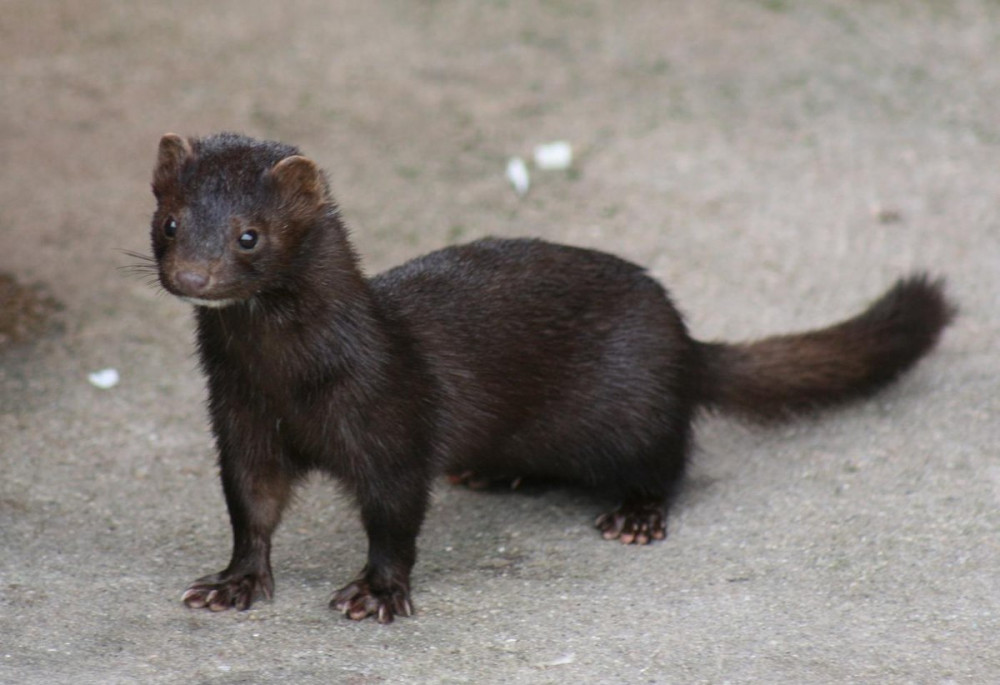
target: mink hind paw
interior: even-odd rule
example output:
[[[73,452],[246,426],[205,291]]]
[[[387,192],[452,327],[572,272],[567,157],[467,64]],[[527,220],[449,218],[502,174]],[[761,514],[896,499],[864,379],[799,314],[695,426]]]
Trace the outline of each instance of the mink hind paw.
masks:
[[[269,599],[273,596],[273,581],[269,575],[253,573],[235,574],[221,572],[200,578],[192,583],[182,596],[183,603],[191,608],[207,608],[212,611],[222,611],[232,608],[242,611],[248,609],[259,595]]]
[[[414,610],[409,597],[409,591],[401,585],[384,591],[375,591],[366,579],[358,579],[335,592],[330,602],[330,608],[340,612],[352,620],[360,620],[373,615],[379,623],[386,624],[393,622],[395,616],[412,616]]]
[[[512,490],[517,490],[522,484],[524,480],[523,477],[507,477],[493,478],[482,476],[472,471],[465,471],[460,473],[449,473],[446,477],[450,484],[458,486],[465,486],[472,490],[484,490],[498,488],[504,488]]]
[[[605,513],[597,517],[595,525],[601,532],[603,538],[609,540],[618,539],[624,544],[636,544],[643,545],[655,540],[663,540],[666,536],[665,518],[662,505],[658,503],[625,503],[613,511]]]

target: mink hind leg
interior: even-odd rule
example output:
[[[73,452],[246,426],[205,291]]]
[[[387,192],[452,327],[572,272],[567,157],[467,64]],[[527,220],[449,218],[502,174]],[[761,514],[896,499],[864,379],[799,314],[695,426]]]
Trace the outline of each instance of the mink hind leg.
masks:
[[[605,540],[617,540],[624,544],[644,545],[667,537],[667,516],[669,508],[684,476],[689,440],[689,428],[685,426],[679,430],[672,432],[642,457],[623,460],[616,469],[613,477],[606,481],[615,484],[612,490],[620,502],[617,507],[598,516],[595,521],[595,526]]]
[[[606,540],[618,540],[624,544],[636,544],[643,545],[653,541],[664,540],[667,534],[666,526],[667,506],[666,499],[645,495],[628,496],[616,509],[599,515],[595,521],[595,526]]]

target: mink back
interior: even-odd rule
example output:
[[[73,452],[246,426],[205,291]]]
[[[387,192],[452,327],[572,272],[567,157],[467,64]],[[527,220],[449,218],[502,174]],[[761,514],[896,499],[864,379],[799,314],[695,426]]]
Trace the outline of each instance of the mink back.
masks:
[[[372,278],[371,286],[377,300],[407,327],[435,382],[446,469],[473,469],[479,474],[500,476],[533,474],[578,481],[611,489],[636,489],[637,475],[662,473],[672,454],[683,455],[694,405],[694,387],[699,368],[697,348],[688,336],[683,321],[663,290],[642,268],[606,253],[530,240],[485,240],[432,252]]]

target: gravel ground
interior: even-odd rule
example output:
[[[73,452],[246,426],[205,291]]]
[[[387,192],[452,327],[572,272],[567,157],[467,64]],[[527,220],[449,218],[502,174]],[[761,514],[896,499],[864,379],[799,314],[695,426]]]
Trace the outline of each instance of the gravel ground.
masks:
[[[1000,464],[997,460],[1000,309],[1000,5],[991,0],[604,2],[581,0],[527,2],[435,0],[132,3],[121,0],[4,0],[0,33],[0,260],[8,319],[27,301],[20,334],[0,338],[0,683],[399,683],[992,682],[1000,681]],[[601,541],[589,523],[604,504],[583,492],[475,493],[440,485],[424,530],[413,584],[418,616],[386,626],[348,621],[326,609],[329,595],[360,567],[366,546],[355,511],[330,481],[309,481],[275,539],[276,598],[243,613],[188,611],[178,599],[189,581],[226,563],[230,541],[193,351],[189,308],[120,269],[147,248],[150,172],[161,133],[203,134],[230,129],[298,144],[327,170],[370,272],[446,244],[486,235],[529,235],[614,251],[645,265],[670,288],[698,338],[744,338],[814,326],[851,314],[903,273],[922,268],[946,276],[963,313],[933,356],[886,394],[820,418],[762,430],[719,418],[701,420],[694,469],[664,543],[638,549]],[[571,141],[576,156],[569,171],[531,171],[531,188],[520,198],[503,176],[507,160],[551,140]],[[111,366],[122,380],[110,390],[92,386],[87,374]]]

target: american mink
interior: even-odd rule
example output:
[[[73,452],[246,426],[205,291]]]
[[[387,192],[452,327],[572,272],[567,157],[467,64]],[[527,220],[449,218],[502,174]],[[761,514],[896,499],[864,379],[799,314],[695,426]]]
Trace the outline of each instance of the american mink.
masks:
[[[527,239],[489,239],[441,249],[366,279],[322,171],[294,147],[226,133],[199,139],[168,134],[161,139],[153,181],[152,249],[161,287],[196,306],[198,351],[210,394],[208,403],[235,545],[227,568],[194,581],[182,598],[189,607],[247,609],[257,596],[271,597],[274,588],[270,563],[271,538],[297,481],[314,469],[342,480],[359,506],[369,545],[367,563],[357,578],[336,592],[330,606],[357,620],[373,614],[381,623],[412,612],[409,579],[432,479],[442,472],[469,481],[535,476],[583,484],[617,499],[622,505],[596,520],[604,538],[642,544],[665,537],[665,512],[684,472],[697,410],[723,410],[764,422],[867,395],[887,384],[930,350],[953,315],[940,282],[919,274],[900,281],[858,316],[821,330],[740,344],[694,341],[666,292],[643,268],[606,253]]]

